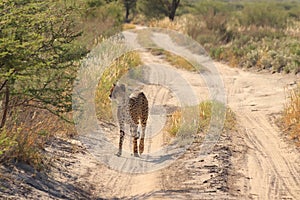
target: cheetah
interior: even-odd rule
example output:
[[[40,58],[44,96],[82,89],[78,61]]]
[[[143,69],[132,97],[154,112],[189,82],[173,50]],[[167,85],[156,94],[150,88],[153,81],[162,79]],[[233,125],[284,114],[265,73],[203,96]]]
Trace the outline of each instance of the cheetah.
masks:
[[[130,125],[130,131],[133,138],[133,153],[135,157],[139,157],[144,151],[144,142],[146,125],[147,125],[149,107],[148,106],[148,101],[144,93],[139,91],[132,94],[129,97],[126,92],[126,88],[124,84],[114,84],[110,91],[109,97],[113,100],[117,100],[118,103],[117,116],[119,124],[120,132],[119,145],[119,149],[116,155],[121,157],[122,153],[122,147],[125,134],[125,123]],[[141,124],[142,130],[141,136],[138,130],[138,125]],[[137,143],[140,136],[139,147]]]

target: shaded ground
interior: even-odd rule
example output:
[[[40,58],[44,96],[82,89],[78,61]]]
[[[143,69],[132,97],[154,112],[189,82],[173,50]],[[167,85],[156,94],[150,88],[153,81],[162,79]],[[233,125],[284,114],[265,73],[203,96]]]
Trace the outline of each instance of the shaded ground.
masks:
[[[56,138],[54,138],[46,149],[47,153],[45,154],[52,160],[49,160],[49,169],[42,172],[38,172],[28,165],[19,163],[15,165],[7,166],[1,166],[0,171],[0,198],[3,199],[89,199],[90,195],[90,191],[82,185],[76,182],[77,177],[69,171],[69,167],[73,165],[77,161],[76,154],[86,153],[82,146],[75,145],[68,141]]]

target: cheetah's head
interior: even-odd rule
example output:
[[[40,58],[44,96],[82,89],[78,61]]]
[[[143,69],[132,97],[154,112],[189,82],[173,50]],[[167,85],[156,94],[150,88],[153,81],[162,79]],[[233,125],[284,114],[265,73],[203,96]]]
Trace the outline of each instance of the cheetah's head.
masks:
[[[113,100],[119,100],[119,101],[123,99],[125,97],[126,93],[126,88],[124,84],[120,84],[116,83],[118,84],[113,84],[112,88],[111,88],[109,97]]]

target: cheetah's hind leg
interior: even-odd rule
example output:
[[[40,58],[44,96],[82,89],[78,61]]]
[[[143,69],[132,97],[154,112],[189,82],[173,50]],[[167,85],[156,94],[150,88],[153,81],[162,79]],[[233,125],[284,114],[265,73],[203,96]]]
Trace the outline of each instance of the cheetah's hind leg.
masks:
[[[144,138],[141,138],[140,141],[139,146],[139,150],[140,156],[144,151]]]

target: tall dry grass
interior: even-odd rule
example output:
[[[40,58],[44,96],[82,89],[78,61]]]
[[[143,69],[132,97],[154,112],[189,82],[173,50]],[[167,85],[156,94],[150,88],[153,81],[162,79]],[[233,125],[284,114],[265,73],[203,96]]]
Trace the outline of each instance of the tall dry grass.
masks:
[[[188,20],[187,21],[187,17],[176,17],[174,21],[170,21],[166,16],[166,18],[158,20],[151,20],[148,25],[150,27],[155,27],[167,29],[178,31],[182,33],[186,32],[185,31],[185,25]]]
[[[50,156],[45,154],[45,148],[50,145],[51,139],[54,135],[62,137],[69,137],[76,134],[73,124],[67,122],[45,110],[43,110],[31,107],[21,107],[10,115],[8,123],[4,128],[0,130],[0,163],[11,163],[22,162],[30,165],[39,170],[41,170],[47,167],[51,160]]]
[[[136,67],[140,65],[141,61],[138,53],[136,52],[131,52],[122,56],[113,62],[112,65],[107,68],[104,72],[99,82],[96,92],[95,98],[96,114],[99,120],[110,121],[112,120],[111,103],[109,96],[110,90],[115,82],[116,82],[131,69]]]
[[[285,132],[289,135],[291,139],[295,141],[298,146],[300,146],[300,83],[297,88],[289,92],[288,102],[285,106],[284,112],[283,115],[283,124]]]
[[[203,101],[205,102],[201,102],[198,106],[199,117],[198,128],[198,132],[205,133],[208,129],[211,121],[212,115],[212,110],[213,106],[218,107],[221,109],[225,107],[221,103],[209,101]],[[182,114],[180,110],[177,110],[170,115],[169,122],[167,125],[168,126],[166,129],[171,136],[176,136],[176,134],[179,130],[182,124]],[[225,119],[223,129],[225,131],[235,130],[236,124],[236,120],[235,115],[231,109],[230,108],[226,108]]]

